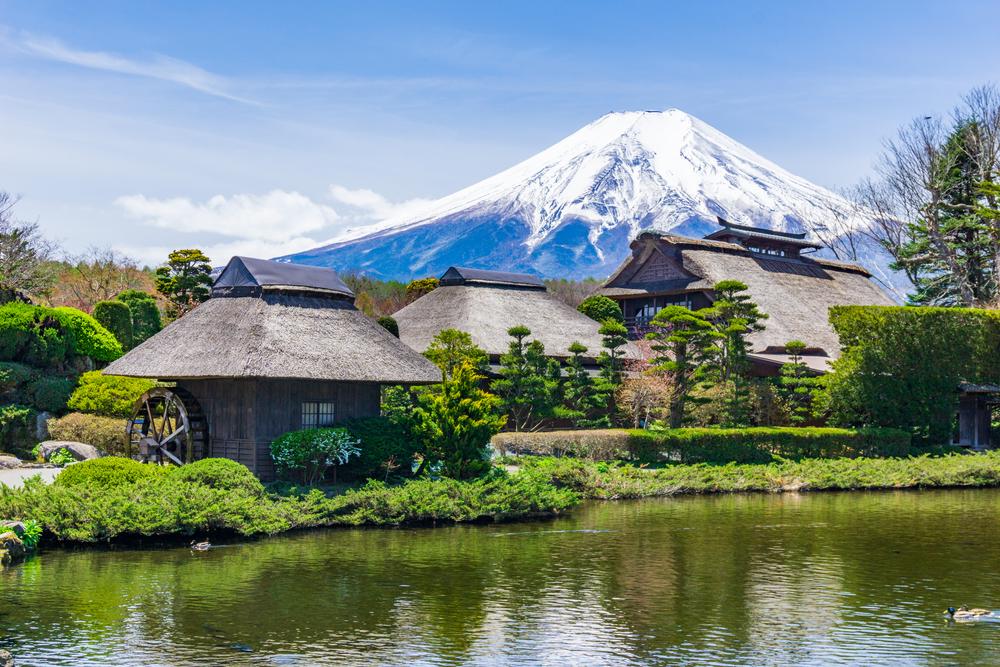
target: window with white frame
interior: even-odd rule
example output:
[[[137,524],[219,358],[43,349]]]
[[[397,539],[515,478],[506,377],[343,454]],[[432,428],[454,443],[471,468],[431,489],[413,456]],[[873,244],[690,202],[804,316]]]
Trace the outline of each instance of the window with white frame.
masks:
[[[317,428],[333,426],[335,418],[335,405],[331,402],[302,402],[302,428]]]

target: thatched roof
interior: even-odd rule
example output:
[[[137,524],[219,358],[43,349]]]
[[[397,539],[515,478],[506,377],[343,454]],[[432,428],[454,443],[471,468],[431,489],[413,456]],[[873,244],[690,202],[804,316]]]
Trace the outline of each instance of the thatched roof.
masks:
[[[293,285],[286,289],[270,284],[253,296],[223,296],[242,292],[220,292],[107,367],[106,374],[169,380],[203,378],[276,378],[407,384],[440,382],[440,371],[429,361],[408,347],[354,307],[352,296],[334,294],[330,276],[317,276],[326,293],[301,294],[303,285]]]
[[[869,278],[870,274],[860,266],[825,259],[806,257],[790,258],[758,255],[737,244],[645,232],[633,243],[633,254],[606,283],[601,293],[617,298],[698,291],[709,292],[715,283],[732,278],[748,285],[750,295],[768,316],[765,331],[752,335],[753,350],[759,352],[781,352],[788,340],[801,339],[810,348],[819,348],[831,357],[839,356],[839,340],[829,321],[829,307],[837,305],[895,305],[894,301]],[[669,279],[648,283],[631,280],[657,252],[677,270]]]
[[[354,294],[333,270],[317,267],[245,257],[234,256],[215,278],[213,285],[213,296],[239,294],[244,295],[265,290],[292,291],[302,293],[331,294],[353,298]]]
[[[568,347],[576,340],[588,348],[587,357],[593,358],[602,350],[598,324],[543,289],[469,283],[462,285],[440,286],[393,314],[399,327],[400,339],[415,350],[425,351],[439,331],[451,328],[470,333],[474,343],[491,355],[507,353],[510,338],[506,330],[520,324],[532,330],[529,338],[541,341],[548,356],[569,357]],[[630,344],[627,353],[629,357],[639,356]]]

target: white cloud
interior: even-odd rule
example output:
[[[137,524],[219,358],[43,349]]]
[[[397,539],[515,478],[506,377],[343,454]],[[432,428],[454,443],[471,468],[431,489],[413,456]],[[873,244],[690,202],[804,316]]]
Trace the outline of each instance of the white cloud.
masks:
[[[224,266],[231,257],[238,255],[267,259],[296,253],[312,249],[324,244],[325,242],[306,237],[299,237],[280,242],[250,239],[243,239],[213,243],[192,243],[167,246],[136,246],[116,244],[114,249],[138,261],[140,265],[156,266],[164,262],[169,253],[178,248],[191,246],[200,248],[210,259],[213,266]]]
[[[131,216],[153,226],[184,232],[208,232],[236,238],[275,242],[286,242],[310,232],[315,232],[337,223],[339,216],[333,208],[316,202],[297,192],[274,190],[264,195],[238,194],[230,196],[217,195],[200,204],[186,198],[154,199],[140,194],[120,197],[114,202]]]
[[[178,84],[210,95],[248,104],[259,104],[252,100],[231,93],[231,83],[225,78],[207,71],[191,63],[155,53],[147,62],[105,52],[72,49],[55,38],[26,35],[12,42],[13,46],[22,52],[44,59],[87,68],[162,80]]]
[[[382,195],[369,189],[351,189],[341,185],[334,184],[330,186],[330,196],[336,201],[356,209],[356,218],[372,223],[416,213],[433,200],[416,198],[397,203],[390,202]]]

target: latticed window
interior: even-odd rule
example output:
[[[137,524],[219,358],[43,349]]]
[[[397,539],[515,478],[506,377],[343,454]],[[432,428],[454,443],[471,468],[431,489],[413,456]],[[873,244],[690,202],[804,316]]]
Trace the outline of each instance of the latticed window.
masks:
[[[333,402],[302,402],[302,428],[315,428],[333,426],[335,417],[335,407]]]

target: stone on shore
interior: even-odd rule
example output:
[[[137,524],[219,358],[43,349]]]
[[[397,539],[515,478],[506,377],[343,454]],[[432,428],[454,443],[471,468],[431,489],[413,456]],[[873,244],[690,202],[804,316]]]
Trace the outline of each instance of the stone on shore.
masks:
[[[62,450],[69,451],[72,456],[78,461],[88,460],[102,457],[103,453],[95,447],[91,445],[79,442],[71,441],[44,441],[39,446],[39,453],[45,461],[48,461],[55,452]]]
[[[26,554],[26,549],[20,538],[12,531],[8,531],[0,534],[0,565],[7,565],[22,560]]]
[[[5,469],[16,468],[20,466],[21,462],[17,457],[8,455],[0,455],[0,469]]]

